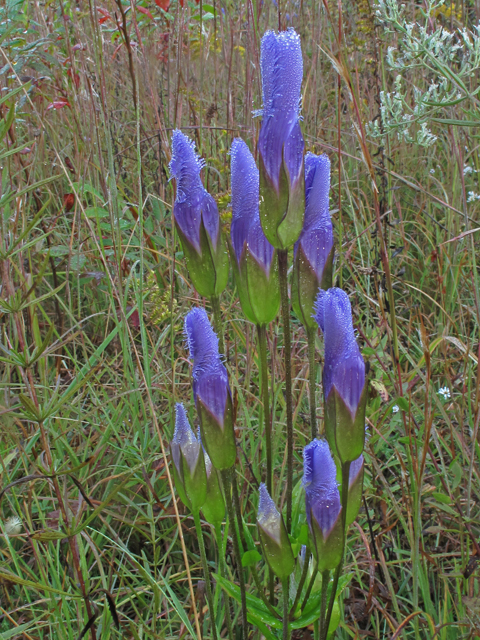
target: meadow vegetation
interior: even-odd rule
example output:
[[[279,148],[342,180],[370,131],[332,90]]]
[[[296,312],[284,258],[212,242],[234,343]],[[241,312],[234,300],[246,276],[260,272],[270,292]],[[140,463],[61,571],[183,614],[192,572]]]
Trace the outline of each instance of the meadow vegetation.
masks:
[[[362,353],[370,368],[364,504],[348,538],[343,614],[336,638],[449,639],[480,637],[479,549],[480,453],[479,361],[480,295],[477,259],[480,194],[479,130],[480,8],[477,1],[313,0],[214,0],[210,3],[173,0],[93,0],[89,2],[5,0],[0,9],[0,269],[0,638],[76,640],[82,637],[142,639],[196,637],[196,623],[207,609],[195,524],[172,490],[167,447],[174,430],[174,403],[182,401],[196,423],[182,319],[194,305],[210,307],[192,288],[172,218],[174,191],[168,168],[172,132],[177,127],[193,139],[205,162],[203,181],[218,203],[225,234],[230,226],[230,145],[240,135],[255,154],[262,97],[259,70],[260,39],[266,29],[293,26],[300,35],[303,49],[302,126],[307,151],[329,154],[332,165],[331,211],[336,247],[334,282],[349,294]],[[244,320],[231,274],[220,302],[225,331],[225,352],[236,416],[240,500],[248,532],[257,540],[255,513],[265,461],[260,448],[263,422],[255,326]],[[310,441],[307,335],[292,312],[292,366],[295,438],[294,521],[302,504],[302,448]],[[272,379],[274,501],[284,501],[286,469],[283,331],[280,316],[266,328]],[[214,570],[217,554],[214,531],[203,522],[208,558]],[[231,541],[225,539],[222,554],[233,567]],[[293,631],[293,638],[310,638],[311,628]],[[322,362],[323,342],[317,336],[317,360]],[[324,406],[317,406],[321,426]]]

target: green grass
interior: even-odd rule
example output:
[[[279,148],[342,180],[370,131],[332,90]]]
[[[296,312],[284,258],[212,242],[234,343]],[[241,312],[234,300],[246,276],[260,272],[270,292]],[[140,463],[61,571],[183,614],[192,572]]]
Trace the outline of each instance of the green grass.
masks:
[[[200,22],[199,5],[185,1],[185,10],[174,0],[167,14],[150,2],[123,5],[128,35],[116,26],[121,8],[110,0],[103,5],[9,2],[1,11],[2,79],[1,129],[0,480],[0,638],[75,639],[96,629],[98,639],[195,637],[201,565],[193,520],[172,494],[166,453],[173,430],[172,403],[183,400],[195,424],[188,357],[182,332],[183,315],[194,305],[204,303],[190,286],[180,246],[172,228],[173,185],[168,182],[169,139],[176,125],[194,138],[207,163],[204,175],[208,189],[216,196],[228,231],[229,147],[235,134],[255,145],[259,124],[251,112],[261,106],[259,49],[262,32],[279,24],[274,3],[217,1],[218,17]],[[388,132],[383,149],[362,130],[378,113],[379,90],[393,91],[394,76],[385,63],[386,52],[400,37],[375,28],[368,3],[343,0],[343,40],[338,48],[338,3],[329,3],[330,16],[315,2],[281,2],[301,36],[304,55],[303,127],[307,150],[329,153],[332,163],[331,207],[337,247],[335,279],[351,296],[355,324],[371,373],[364,508],[350,531],[345,573],[350,576],[338,638],[456,639],[477,637],[480,620],[476,552],[479,535],[479,380],[478,201],[467,202],[469,191],[480,191],[476,172],[464,173],[464,164],[480,169],[475,128],[430,122],[438,141],[428,149]],[[220,301],[226,330],[227,363],[237,412],[240,494],[248,529],[256,540],[257,483],[265,472],[261,444],[262,416],[255,328],[244,321],[232,280]],[[292,348],[295,436],[294,505],[301,511],[302,448],[309,440],[307,341],[304,331],[292,314]],[[273,379],[275,502],[283,501],[286,476],[283,341],[279,319],[267,331]],[[478,21],[472,2],[457,3],[457,15],[438,13],[433,23],[452,29]],[[432,71],[421,65],[409,72],[405,100],[411,100],[414,86],[425,86]],[[214,570],[217,554],[212,530],[205,523],[207,554]],[[449,119],[472,120],[461,104],[446,109]],[[408,3],[408,17],[420,20],[420,8]],[[341,82],[326,52],[341,62]],[[229,541],[225,552],[230,571],[233,563]],[[380,229],[388,252],[382,263]],[[319,337],[316,351],[320,362],[323,346]],[[449,399],[438,392],[447,386]]]

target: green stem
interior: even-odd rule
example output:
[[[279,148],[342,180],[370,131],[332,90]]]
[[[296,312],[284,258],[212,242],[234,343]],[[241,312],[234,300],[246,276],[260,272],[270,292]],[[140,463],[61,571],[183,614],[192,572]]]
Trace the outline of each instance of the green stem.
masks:
[[[283,602],[283,640],[290,640],[289,619],[289,577],[285,578],[287,579],[282,580]]]
[[[219,351],[221,355],[226,355],[225,352],[223,331],[223,327],[219,296],[213,296],[210,300],[213,309],[214,319],[214,323],[215,331],[217,335],[219,342]]]
[[[288,250],[278,250],[279,279],[281,296],[284,342],[285,385],[287,428],[287,487],[286,491],[287,511],[286,524],[288,532],[291,532],[292,514],[293,467],[293,420],[292,397],[291,362],[290,312],[290,307],[288,293],[287,271],[288,269]]]
[[[267,353],[266,325],[257,325],[257,331],[260,355],[260,368],[263,404],[264,427],[265,433],[267,466],[266,483],[267,489],[270,495],[272,495],[272,454],[271,431],[271,425],[269,403],[268,374]]]
[[[342,463],[342,493],[341,497],[342,511],[342,522],[344,534],[344,557],[346,545],[346,517],[348,502],[349,474],[351,462]],[[331,594],[327,614],[325,621],[325,629],[328,630],[336,596],[336,592],[341,571],[343,567],[343,556],[335,571]]]
[[[310,411],[311,433],[312,440],[316,438],[318,434],[316,415],[316,372],[317,370],[315,356],[315,347],[316,331],[314,327],[308,327],[307,330],[308,352],[309,364],[309,389]]]
[[[221,527],[218,522],[215,526],[215,532],[217,547],[219,555],[219,559],[220,575],[225,579],[227,579],[227,572],[224,552],[223,545]],[[230,614],[230,599],[227,593],[223,590],[223,594],[225,606],[225,615],[229,640],[234,640],[231,615]]]
[[[198,510],[193,512],[193,516],[198,540],[200,549],[200,553],[205,579],[207,598],[208,605],[210,613],[210,618],[212,630],[212,635],[214,640],[217,640],[217,632],[215,618],[215,613],[211,585],[210,573],[208,567],[201,525],[199,512]]]
[[[307,589],[306,593],[302,602],[301,610],[303,611],[304,610],[307,603],[314,584],[318,570],[318,563],[315,563],[314,569]]]
[[[221,476],[224,489],[225,500],[229,522],[231,523],[234,554],[237,566],[239,579],[239,583],[241,595],[242,619],[242,636],[243,640],[248,640],[247,614],[246,595],[246,591],[242,563],[242,558],[240,550],[238,531],[235,525],[235,516],[231,498],[232,477],[234,472],[233,467],[229,469],[221,471]]]
[[[292,607],[290,611],[290,619],[294,616],[301,594],[308,574],[309,563],[310,563],[311,552],[307,549],[305,556],[304,564],[301,577],[298,585],[295,600]]]
[[[330,577],[330,570],[325,570],[322,574],[322,584],[321,599],[320,622],[320,640],[327,636],[329,626],[325,627],[325,618],[327,602],[327,597],[328,585]]]

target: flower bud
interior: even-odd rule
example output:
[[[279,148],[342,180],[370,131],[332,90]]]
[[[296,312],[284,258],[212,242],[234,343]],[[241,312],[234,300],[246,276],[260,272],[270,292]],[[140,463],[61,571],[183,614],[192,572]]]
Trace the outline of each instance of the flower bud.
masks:
[[[174,435],[170,447],[173,463],[173,472],[176,489],[184,505],[193,511],[198,511],[205,502],[207,491],[207,480],[203,450],[200,442],[196,437],[190,426],[183,404],[176,403],[176,418]]]
[[[298,318],[307,329],[317,326],[312,316],[318,289],[326,289],[331,288],[334,256],[333,229],[329,213],[330,161],[326,155],[317,156],[309,152],[305,157],[305,182],[306,204],[304,225],[299,240],[295,243],[292,288],[292,306]]]
[[[349,480],[348,499],[346,521],[346,525],[347,527],[354,522],[359,512],[362,502],[364,470],[364,457],[362,455],[351,463],[349,473]]]
[[[344,545],[344,534],[341,514],[342,510],[336,476],[336,466],[326,440],[320,440],[316,439],[304,448],[304,469],[303,484],[306,494],[306,515],[314,545],[314,551],[320,573],[326,570],[332,570],[338,565],[342,558]]]
[[[199,418],[202,441],[214,467],[220,470],[229,468],[234,465],[236,457],[236,446],[234,433],[232,397],[226,369],[222,362],[218,350],[218,339],[209,322],[207,314],[203,308],[194,308],[187,315],[185,319],[185,332],[193,365],[192,375],[194,397]]]
[[[200,295],[209,298],[219,295],[225,288],[228,278],[228,257],[221,231],[219,214],[215,200],[205,189],[200,178],[200,172],[204,164],[195,151],[195,144],[179,130],[175,130],[172,137],[172,157],[169,167],[172,177],[176,178],[177,188],[174,210],[175,225],[181,241],[190,277],[195,288]]]
[[[257,518],[257,522],[260,540],[263,552],[267,563],[273,572],[282,580],[286,578],[293,572],[295,564],[294,558],[290,542],[282,516],[276,508],[275,504],[269,494],[265,484],[263,482],[260,486],[260,497]]]
[[[305,204],[305,187],[303,175],[304,161],[304,142],[299,122],[300,95],[303,72],[303,62],[299,35],[291,28],[287,31],[278,33],[267,31],[261,41],[261,64],[263,100],[262,121],[258,143],[260,171],[260,216],[262,227],[269,242],[277,249],[287,249],[299,238],[303,223]]]
[[[367,383],[365,373],[365,365],[354,335],[351,307],[347,294],[339,288],[332,288],[325,292],[320,289],[315,306],[315,318],[324,335],[325,355],[323,374],[323,385],[325,409],[325,426],[326,436],[334,454],[338,456],[342,464],[356,460],[363,452],[365,437],[365,413],[367,394]]]
[[[231,146],[231,173],[232,215],[230,248],[233,268],[243,312],[248,320],[258,325],[266,325],[276,317],[280,304],[280,295],[278,275],[278,267],[273,246],[267,240],[260,224],[259,211],[259,173],[253,157],[244,141],[236,137]]]

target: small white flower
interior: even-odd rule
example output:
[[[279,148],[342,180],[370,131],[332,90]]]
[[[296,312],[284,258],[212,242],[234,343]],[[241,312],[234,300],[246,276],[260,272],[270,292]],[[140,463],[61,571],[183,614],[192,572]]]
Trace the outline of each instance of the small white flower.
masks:
[[[398,405],[394,405],[392,408],[392,412],[395,414],[399,412],[399,407]]]
[[[6,520],[4,527],[5,533],[8,535],[15,535],[20,533],[21,529],[21,519],[17,516],[12,516]]]
[[[430,170],[430,174],[434,174],[435,172],[435,168],[431,168]]]
[[[451,395],[450,391],[448,387],[443,387],[439,389],[438,394],[443,396],[445,400],[450,399]]]
[[[464,165],[464,169],[463,172],[464,176],[473,172],[473,171],[472,167],[468,165]]]
[[[469,191],[468,193],[467,202],[468,203],[474,202],[480,200],[480,195],[473,191]]]

